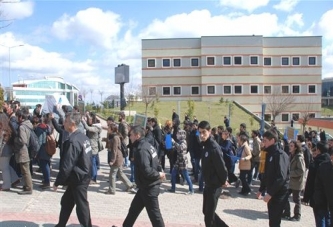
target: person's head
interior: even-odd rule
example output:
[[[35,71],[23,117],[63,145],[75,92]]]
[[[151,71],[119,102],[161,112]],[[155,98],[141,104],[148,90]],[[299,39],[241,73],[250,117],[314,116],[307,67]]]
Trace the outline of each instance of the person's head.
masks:
[[[197,130],[198,128],[198,123],[196,122],[192,122],[191,126],[192,130]]]
[[[301,143],[305,142],[305,137],[302,135],[297,135],[297,140]]]
[[[215,127],[213,127],[211,131],[211,132],[213,135],[217,134],[217,128]]]
[[[226,130],[222,130],[221,135],[221,136],[223,140],[227,140],[229,136],[229,132]]]
[[[238,143],[241,147],[246,141],[247,143],[248,137],[246,135],[242,134],[238,136]]]
[[[99,120],[98,120],[95,112],[89,112],[90,117],[91,121],[91,124],[94,124],[99,123]]]
[[[21,108],[23,109],[17,110],[15,114],[19,123],[20,123],[28,119],[29,115],[29,109],[26,107]]]
[[[15,107],[16,110],[20,109],[21,105],[20,107],[20,101],[15,100],[14,102],[13,100],[13,104],[14,104],[16,108]]]
[[[65,114],[69,112],[69,107],[68,109],[67,105],[62,105],[61,107],[62,109]]]
[[[155,125],[158,125],[157,117],[156,119],[155,117],[150,119],[151,123],[152,126],[155,127]]]
[[[329,148],[328,149],[328,144],[320,141],[321,142],[318,142],[316,146],[316,150],[317,154],[323,154],[328,152]]]
[[[81,114],[76,112],[67,112],[65,116],[64,126],[65,130],[71,133],[75,131],[78,127],[81,121]]]
[[[256,138],[259,134],[258,130],[252,130],[252,135],[251,133],[252,137],[252,138]]]
[[[297,154],[301,152],[301,148],[299,144],[296,140],[291,140],[289,143],[289,150],[292,155]]]
[[[182,141],[186,139],[186,131],[181,129],[181,131],[180,129],[177,133],[177,139],[180,141]]]
[[[111,116],[110,115],[107,119],[107,123],[108,127],[111,123],[114,123],[114,118]]]
[[[264,132],[263,137],[263,143],[265,147],[266,148],[267,148],[272,145],[273,145],[278,141],[278,137],[276,133],[275,132],[271,130],[266,130],[268,131]]]
[[[138,126],[133,126],[131,130],[130,131],[130,139],[132,143],[133,143],[141,138],[144,138],[145,136],[145,131],[143,127],[136,125]]]
[[[123,112],[119,112],[118,117],[119,122],[120,122],[126,119],[125,113],[122,111]]]
[[[74,105],[73,108],[73,112],[80,112],[79,107],[76,105]]]
[[[37,116],[33,116],[31,120],[31,122],[33,126],[34,129],[37,127],[40,122],[40,120]]]
[[[244,123],[240,124],[240,131],[246,131],[246,125],[247,124]]]
[[[165,128],[170,128],[168,129],[172,128],[172,121],[170,120],[166,120],[165,125],[164,123]]]
[[[108,126],[108,133],[110,134],[119,132],[118,131],[118,125],[117,124],[113,122],[112,124],[111,122]]]
[[[198,124],[198,128],[200,136],[200,140],[204,142],[208,140],[210,138],[211,132],[211,127],[209,123],[210,122],[205,121],[202,121]]]
[[[224,127],[221,125],[220,124],[217,128],[218,133],[221,134],[222,132],[223,130],[224,132]]]
[[[232,130],[233,131],[231,127],[229,127],[231,126],[227,127],[227,131],[230,133],[228,134],[232,134]]]
[[[12,132],[11,127],[9,125],[9,119],[5,113],[0,113],[0,137],[3,136],[4,141],[8,141],[10,139]]]

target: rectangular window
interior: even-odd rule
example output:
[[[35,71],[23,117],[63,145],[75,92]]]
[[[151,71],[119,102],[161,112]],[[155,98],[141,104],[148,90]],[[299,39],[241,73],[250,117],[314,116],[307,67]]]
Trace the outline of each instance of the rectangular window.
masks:
[[[285,94],[289,94],[289,86],[288,85],[284,85],[283,87],[282,85],[282,93]]]
[[[295,66],[299,66],[300,64],[300,57],[292,57],[292,64]]]
[[[191,87],[191,94],[194,95],[199,95],[199,87]]]
[[[234,59],[234,65],[242,65],[242,57],[238,56],[235,56]]]
[[[149,87],[148,92],[149,96],[155,96],[156,94],[156,87]]]
[[[267,66],[271,66],[272,64],[272,58],[270,57],[265,57],[264,60],[264,65]]]
[[[223,87],[224,91],[223,89],[224,94],[231,94],[231,86],[227,85],[228,86],[223,86]]]
[[[300,92],[300,85],[292,85],[292,93],[297,94],[301,93]]]
[[[165,95],[171,95],[171,91],[170,87],[164,87],[162,88],[163,92],[162,94]]]
[[[231,65],[231,57],[227,56],[223,57],[223,65]]]
[[[258,94],[258,85],[251,85],[250,89],[250,93],[253,94]]]
[[[308,65],[316,65],[316,57],[309,57],[308,60]]]
[[[258,65],[258,56],[250,56],[250,65]]]
[[[242,86],[240,85],[235,85],[234,88],[234,93],[237,94],[242,94]]]
[[[265,114],[264,116],[264,120],[267,121],[271,121],[272,117],[271,118],[271,114]]]
[[[286,66],[290,65],[289,64],[289,57],[282,57],[281,60],[281,65]]]
[[[191,66],[194,67],[198,67],[199,65],[199,59],[197,58],[192,58],[191,61]]]
[[[207,94],[215,94],[215,86],[207,86]]]
[[[292,120],[297,121],[299,120],[299,115],[300,117],[299,113],[292,113]]]
[[[309,113],[309,117],[311,118],[315,118],[316,114],[314,113]]]
[[[181,59],[173,59],[173,66],[176,67],[180,67],[181,65]]]
[[[170,67],[171,66],[171,62],[170,59],[163,59],[162,62],[162,67]]]
[[[271,93],[272,87],[270,86],[264,86],[264,94],[271,94],[272,92]]]
[[[207,64],[207,65],[212,66],[216,65],[215,64],[215,57],[208,57],[206,58]]]
[[[308,93],[316,93],[316,85],[308,85]]]
[[[148,58],[147,63],[148,68],[152,68],[156,67],[155,63],[155,59],[149,59]]]
[[[289,122],[289,114],[283,113],[281,114],[282,118],[282,122]]]
[[[181,87],[173,87],[173,94],[176,95],[181,95]]]

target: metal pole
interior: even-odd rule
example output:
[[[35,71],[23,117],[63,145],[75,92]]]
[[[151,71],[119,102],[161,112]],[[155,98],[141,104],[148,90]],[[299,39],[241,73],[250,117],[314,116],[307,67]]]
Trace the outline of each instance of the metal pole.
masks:
[[[9,72],[9,88],[11,85],[11,56],[10,58],[11,54],[10,55],[11,51],[11,47],[8,47],[8,51],[9,55],[8,60],[9,58],[9,70],[8,68]]]
[[[120,86],[120,110],[123,111],[125,107],[124,91],[124,83],[121,83]]]

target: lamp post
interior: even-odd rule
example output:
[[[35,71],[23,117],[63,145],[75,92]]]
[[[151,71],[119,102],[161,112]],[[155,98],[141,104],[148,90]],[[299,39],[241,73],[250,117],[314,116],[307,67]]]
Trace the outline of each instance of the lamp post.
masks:
[[[0,44],[2,46],[8,48],[8,66],[9,82],[9,86],[11,86],[11,50],[12,48],[24,46],[23,44],[12,46],[6,46],[2,44]]]

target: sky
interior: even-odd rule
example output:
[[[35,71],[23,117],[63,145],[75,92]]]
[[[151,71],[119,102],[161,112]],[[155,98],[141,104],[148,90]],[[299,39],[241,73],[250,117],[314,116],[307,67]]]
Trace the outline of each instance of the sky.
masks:
[[[323,57],[322,78],[333,77],[333,0],[327,0],[185,0],[181,1],[171,0],[131,0],[101,0],[97,1],[79,0],[54,1],[46,0],[33,1],[17,0],[0,0],[0,83],[5,86],[14,82],[50,76],[62,76],[66,82],[73,84],[81,90],[89,91],[86,99],[101,100],[100,90],[105,98],[112,94],[119,94],[119,85],[114,84],[114,68],[119,64],[123,63],[130,66],[130,83],[125,85],[125,91],[135,91],[141,83],[141,39],[158,38],[183,38],[207,36],[242,35],[283,36],[322,36],[323,45],[322,52]]]

